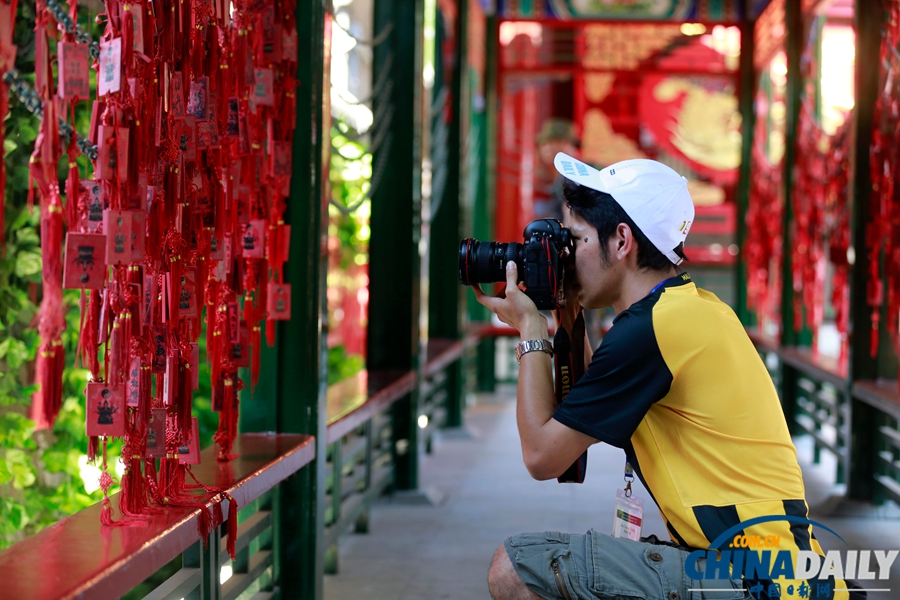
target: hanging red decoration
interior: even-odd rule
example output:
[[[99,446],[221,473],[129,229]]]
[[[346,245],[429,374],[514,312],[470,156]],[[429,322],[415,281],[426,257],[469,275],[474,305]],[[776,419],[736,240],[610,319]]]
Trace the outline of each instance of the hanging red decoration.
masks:
[[[882,309],[887,315],[886,329],[890,332],[896,354],[900,356],[900,273],[900,195],[894,179],[900,164],[900,147],[896,142],[900,133],[900,56],[897,49],[900,38],[900,2],[887,2],[885,8],[889,18],[882,30],[881,51],[880,94],[875,106],[873,137],[870,152],[872,187],[869,205],[869,218],[866,234],[866,250],[869,269],[869,287],[867,291],[867,302],[871,309],[871,354],[874,358],[878,352]]]
[[[750,185],[750,195],[746,219],[748,235],[743,249],[747,268],[747,304],[749,309],[757,313],[761,324],[770,323],[780,324],[780,270],[782,250],[782,216],[783,212],[782,185],[783,161],[772,165],[766,153],[764,119],[758,117],[751,160],[753,176]]]
[[[14,68],[15,58],[17,49],[13,42],[14,25],[17,8],[17,0],[0,0],[0,75],[6,74],[10,69]],[[4,78],[0,78],[0,148],[5,140],[5,119],[9,111],[9,86]],[[5,194],[4,192],[3,204],[0,208],[0,256],[5,255]],[[6,176],[5,161],[0,161],[0,189],[6,190]]]
[[[797,132],[796,165],[793,181],[792,200],[792,262],[794,297],[794,325],[797,332],[805,325],[813,334],[811,349],[815,354],[818,350],[818,335],[825,316],[825,284],[829,261],[832,273],[832,291],[830,300],[841,341],[839,363],[845,366],[848,358],[849,295],[848,290],[849,263],[847,257],[849,245],[849,142],[848,135],[850,119],[832,136],[825,133],[817,122],[811,109],[804,101],[801,105]]]
[[[65,328],[64,306],[62,296],[62,261],[63,209],[57,172],[57,164],[62,154],[57,116],[61,107],[55,96],[55,81],[52,73],[48,28],[53,21],[45,2],[39,0],[36,5],[35,44],[35,89],[42,103],[43,116],[29,166],[29,203],[33,205],[36,185],[40,215],[40,229],[42,244],[42,298],[36,320],[40,341],[36,359],[35,374],[38,390],[34,396],[32,416],[38,424],[52,423],[62,406],[62,375],[65,362],[65,355],[61,335]]]
[[[222,519],[222,508],[207,509],[208,494],[229,500],[229,530],[236,528],[237,506],[222,490],[189,482],[191,465],[199,462],[199,431],[192,410],[192,392],[199,387],[200,335],[206,324],[206,357],[210,367],[214,410],[219,411],[218,460],[230,460],[237,427],[242,366],[250,369],[250,385],[257,381],[264,320],[267,342],[274,343],[274,321],[290,319],[291,289],[283,279],[290,229],[282,220],[290,184],[296,84],[297,39],[294,0],[194,0],[171,5],[157,0],[105,0],[103,37],[92,50],[76,27],[76,7],[73,1],[67,14],[38,0],[36,35],[36,90],[43,102],[43,118],[30,169],[42,215],[43,295],[37,326],[42,340],[36,369],[39,386],[35,405],[46,427],[59,411],[64,357],[60,336],[65,326],[62,287],[82,290],[78,360],[91,372],[85,399],[90,458],[103,460],[101,521],[106,525],[138,524],[160,506],[189,506],[201,509],[200,534],[205,538]],[[60,146],[58,121],[74,121],[74,104],[86,98],[88,53],[93,53],[98,85],[87,140]],[[122,490],[118,508],[125,519],[115,520],[108,493],[113,480],[107,471],[106,448],[110,437],[124,437]],[[85,144],[97,147],[92,180],[82,180],[74,158]],[[57,49],[58,80],[53,77],[48,30],[56,23],[62,32]],[[0,64],[6,64],[12,37],[0,21]],[[70,167],[61,191],[55,167],[65,152]],[[0,14],[10,6],[0,0]]]

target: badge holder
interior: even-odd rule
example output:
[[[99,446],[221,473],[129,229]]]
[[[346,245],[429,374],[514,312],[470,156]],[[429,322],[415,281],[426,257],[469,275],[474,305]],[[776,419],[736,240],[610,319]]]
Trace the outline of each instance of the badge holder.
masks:
[[[615,511],[612,537],[640,541],[643,516],[644,499],[634,496],[631,488],[634,477],[633,470],[629,462],[626,462],[624,476],[625,488],[617,490],[616,494]]]

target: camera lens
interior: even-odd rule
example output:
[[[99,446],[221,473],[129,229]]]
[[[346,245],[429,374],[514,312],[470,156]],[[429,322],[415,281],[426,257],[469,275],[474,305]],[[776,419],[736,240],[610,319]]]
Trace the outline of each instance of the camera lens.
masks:
[[[513,260],[519,265],[519,275],[521,280],[522,272],[521,244],[516,243],[480,242],[473,238],[468,238],[461,241],[459,253],[459,276],[461,284],[470,286],[479,283],[491,283],[506,280],[505,266],[508,261]]]

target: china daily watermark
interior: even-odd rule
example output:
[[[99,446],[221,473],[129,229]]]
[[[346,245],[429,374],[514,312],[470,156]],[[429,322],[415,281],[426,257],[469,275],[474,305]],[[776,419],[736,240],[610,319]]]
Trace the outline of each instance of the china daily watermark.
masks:
[[[781,549],[781,535],[748,535],[743,533],[755,525],[777,521],[784,521],[806,527],[810,525],[829,532],[846,544],[842,537],[828,527],[805,518],[787,515],[772,515],[748,520],[733,526],[719,535],[706,550],[696,550],[690,553],[685,562],[685,574],[695,580],[728,580],[742,578],[748,582],[747,588],[752,598],[795,598],[804,599],[831,598],[835,592],[848,590],[841,584],[835,584],[835,580],[851,579],[868,582],[887,581],[900,550],[831,550],[822,555],[812,550]],[[890,588],[877,587],[865,590],[871,592],[891,592]],[[783,586],[775,580],[794,582]]]

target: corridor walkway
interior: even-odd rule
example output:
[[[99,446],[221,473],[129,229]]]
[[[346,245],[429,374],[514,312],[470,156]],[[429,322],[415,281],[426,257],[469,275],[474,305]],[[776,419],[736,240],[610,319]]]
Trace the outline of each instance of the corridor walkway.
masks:
[[[415,504],[416,498],[387,498],[373,508],[369,535],[345,535],[340,542],[340,575],[325,577],[325,600],[389,600],[488,599],[486,576],[492,554],[505,537],[521,532],[551,530],[583,532],[592,527],[603,532],[611,530],[615,488],[622,486],[623,453],[607,445],[595,445],[590,451],[586,482],[582,486],[533,481],[523,467],[515,421],[515,388],[504,385],[494,395],[482,394],[466,415],[468,439],[454,437],[441,440],[434,455],[422,459],[421,489],[442,499],[435,505]],[[826,473],[835,473],[832,465],[824,462],[818,466],[803,464],[813,519],[822,521],[842,535],[852,548],[881,549],[900,548],[900,511],[893,507],[874,510],[833,502],[834,487],[829,485]],[[652,504],[645,512],[644,535],[655,533],[665,538],[664,524],[646,492],[637,481],[636,493]],[[900,598],[900,560],[893,570],[893,580],[877,587],[892,588],[893,592],[869,594],[873,600]],[[797,441],[802,460],[811,453],[802,440]],[[845,518],[823,513],[834,513],[855,515]]]

